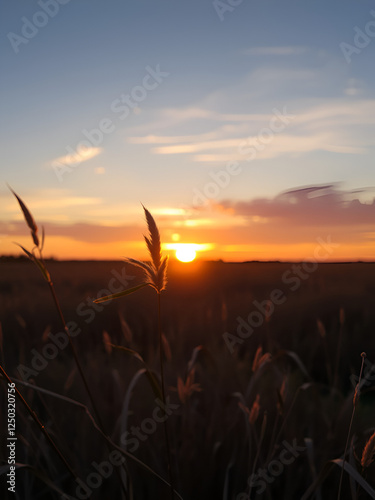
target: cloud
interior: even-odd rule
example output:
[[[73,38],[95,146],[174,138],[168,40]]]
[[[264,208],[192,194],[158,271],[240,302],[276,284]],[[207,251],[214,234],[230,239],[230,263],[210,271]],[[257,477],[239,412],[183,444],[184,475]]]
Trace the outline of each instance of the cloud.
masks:
[[[360,202],[359,195],[366,192],[366,189],[355,191],[347,191],[341,190],[335,185],[325,185],[321,186],[312,186],[286,191],[273,198],[262,198],[239,202],[227,201],[220,203],[218,208],[225,209],[231,209],[236,216],[245,216],[250,223],[256,224],[260,221],[265,225],[283,224],[285,228],[290,227],[306,228],[317,227],[358,227],[362,226],[372,227],[375,219],[375,197],[370,203]]]
[[[63,156],[57,158],[51,161],[50,164],[52,167],[61,164],[69,166],[70,165],[74,165],[82,162],[87,161],[98,155],[102,152],[102,148],[96,147],[85,147],[85,149],[80,148],[79,151],[73,151],[73,153]]]
[[[279,61],[267,59],[254,63],[250,72],[237,79],[235,83],[209,93],[201,100],[192,102],[187,106],[154,110],[149,122],[126,129],[126,141],[135,145],[148,145],[151,153],[157,155],[182,155],[186,161],[202,164],[216,163],[218,167],[229,161],[243,161],[247,159],[238,151],[241,141],[254,141],[271,122],[275,108],[281,110],[285,107],[295,118],[285,129],[276,133],[270,142],[256,154],[255,160],[306,158],[318,151],[329,153],[329,162],[339,162],[342,155],[367,155],[362,164],[370,163],[370,155],[374,147],[372,133],[375,122],[375,99],[369,97],[374,94],[371,88],[366,89],[360,80],[348,77],[347,68],[341,59],[327,53],[323,55],[304,46],[285,45],[281,46],[266,46],[249,48],[246,53],[253,55],[289,56],[308,53],[309,60],[297,65],[293,57]]]
[[[214,139],[216,136],[215,131],[203,134],[190,135],[184,136],[159,136],[151,135],[136,137],[131,137],[127,138],[127,142],[133,144],[164,144],[169,143],[169,144],[190,142],[194,141],[203,140],[207,140]]]
[[[344,154],[363,154],[367,152],[367,148],[349,145],[339,138],[338,135],[331,131],[324,134],[316,131],[305,134],[295,135],[278,133],[272,134],[263,141],[261,134],[262,128],[259,135],[244,136],[237,138],[214,141],[199,141],[194,143],[173,145],[152,148],[153,153],[166,155],[175,154],[182,154],[202,152],[202,154],[192,156],[193,160],[199,162],[212,162],[245,161],[251,152],[250,148],[255,146],[257,153],[255,157],[251,154],[252,159],[267,159],[276,158],[285,154],[297,154],[306,153],[319,150]],[[208,151],[214,151],[214,153],[205,153]]]
[[[171,243],[178,230],[180,243],[212,244],[211,250],[207,250],[206,257],[240,260],[258,259],[262,260],[273,259],[302,259],[312,255],[318,238],[341,245],[331,257],[340,260],[373,259],[374,252],[375,189],[344,190],[336,184],[324,184],[290,189],[273,197],[256,198],[242,201],[227,200],[194,210],[165,207],[156,210],[163,243]],[[134,251],[134,256],[146,255],[142,234],[144,227],[137,219],[137,223],[125,225],[107,225],[103,223],[71,223],[61,224],[56,222],[38,223],[45,226],[47,239],[47,249],[60,257],[73,255],[119,258],[127,251]],[[26,246],[32,240],[23,221],[0,222],[0,234],[5,235],[4,244],[13,251],[10,241],[18,241]]]
[[[299,55],[304,53],[307,51],[307,47],[299,46],[265,46],[261,47],[255,47],[243,50],[243,55],[256,56],[282,56]]]
[[[341,154],[366,154],[373,146],[370,126],[375,125],[375,99],[362,99],[350,100],[337,98],[324,101],[320,100],[308,106],[304,103],[294,103],[277,107],[269,104],[270,113],[223,113],[206,110],[196,124],[202,128],[205,122],[207,131],[193,135],[160,135],[132,136],[128,139],[129,143],[150,145],[153,153],[159,155],[189,155],[193,162],[213,162],[244,161],[247,155],[242,152],[247,148],[240,145],[245,143],[247,147],[261,143],[254,158],[258,160],[273,159],[286,154],[293,156],[319,151]],[[270,127],[278,113],[283,115],[284,111],[294,116],[286,126],[271,134],[270,138],[263,139],[262,134],[270,132]],[[185,108],[181,115],[195,116],[195,107],[190,114]],[[192,125],[196,122],[192,118]]]
[[[115,242],[139,240],[141,232],[139,226],[109,226],[85,223],[67,224],[47,223],[39,225],[45,227],[46,238],[53,237],[63,237],[80,242],[91,243],[111,243]],[[21,237],[28,234],[25,225],[23,221],[11,222],[13,223],[0,222],[0,233],[6,234],[10,237]]]
[[[40,225],[39,221],[58,222],[65,222],[81,220],[85,220],[90,210],[95,209],[99,210],[105,204],[104,199],[100,197],[84,196],[78,196],[66,189],[52,189],[44,188],[29,192],[22,192],[22,197],[31,211],[38,225]],[[4,207],[1,220],[23,220],[23,216],[16,201],[6,193],[6,198],[4,195]]]
[[[215,141],[202,141],[194,143],[188,144],[184,144],[174,145],[162,147],[153,148],[153,152],[157,154],[171,154],[192,153],[204,150],[218,149],[227,148],[232,149],[238,147],[239,141],[238,139],[225,139],[227,140]]]
[[[96,197],[74,196],[67,194],[67,191],[58,192],[54,195],[55,190],[51,190],[46,189],[37,192],[43,194],[35,194],[27,197],[27,204],[34,211],[39,211],[39,213],[46,210],[50,213],[57,209],[87,206],[96,206],[102,203],[104,199]],[[5,210],[22,216],[18,206],[11,200],[7,200],[8,204]]]
[[[33,200],[32,203],[34,209],[48,208],[51,209],[59,209],[69,207],[89,206],[91,205],[95,206],[102,203],[102,199],[95,197],[86,197],[70,196],[62,197],[50,199],[41,199]]]

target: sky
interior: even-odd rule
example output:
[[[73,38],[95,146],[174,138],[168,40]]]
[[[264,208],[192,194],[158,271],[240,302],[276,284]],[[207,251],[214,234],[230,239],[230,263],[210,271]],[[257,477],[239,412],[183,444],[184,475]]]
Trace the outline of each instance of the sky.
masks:
[[[192,0],[188,2],[144,0],[126,2],[119,0],[50,0],[6,2],[1,2],[0,31],[1,62],[0,83],[1,129],[0,196],[0,254],[19,254],[14,241],[32,249],[31,237],[7,182],[27,204],[39,227],[46,227],[45,257],[92,259],[146,258],[146,252],[142,236],[146,231],[142,203],[155,216],[167,254],[183,244],[195,244],[200,258],[230,261],[263,260],[313,260],[317,255],[328,260],[375,260],[375,186],[374,151],[375,99],[375,3],[371,0],[347,0],[303,2],[295,0]],[[328,252],[317,252],[323,241],[333,243]]]

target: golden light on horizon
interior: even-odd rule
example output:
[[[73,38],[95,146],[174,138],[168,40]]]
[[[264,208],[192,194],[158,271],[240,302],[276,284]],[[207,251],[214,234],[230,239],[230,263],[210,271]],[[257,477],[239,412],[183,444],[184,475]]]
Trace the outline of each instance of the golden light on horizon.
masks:
[[[179,248],[176,250],[175,255],[178,260],[182,262],[192,262],[196,257],[197,253],[193,245],[185,244],[181,244]]]
[[[210,250],[215,246],[212,244],[207,244],[185,243],[167,243],[162,246],[166,250],[174,250],[176,259],[182,262],[192,262],[196,258],[198,253],[201,252]]]

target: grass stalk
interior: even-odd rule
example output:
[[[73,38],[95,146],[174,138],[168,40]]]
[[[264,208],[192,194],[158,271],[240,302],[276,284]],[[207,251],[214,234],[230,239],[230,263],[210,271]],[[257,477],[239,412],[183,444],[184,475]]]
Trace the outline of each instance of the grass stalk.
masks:
[[[166,406],[166,399],[165,388],[164,373],[163,350],[162,334],[161,315],[161,299],[159,291],[157,294],[158,312],[158,332],[159,340],[160,362],[161,388],[163,405],[165,409]],[[171,464],[171,457],[169,440],[167,422],[165,418],[163,424],[164,430],[165,438],[167,454],[167,460],[168,474],[170,485],[171,500],[174,500],[175,497],[174,492],[174,487],[173,474]]]
[[[344,325],[345,317],[343,309],[340,309],[340,321],[339,338],[337,350],[337,354],[336,358],[334,374],[333,381],[333,389],[337,388],[338,384],[339,376],[339,369],[340,359],[342,344]]]
[[[34,246],[32,253],[19,244],[19,246],[30,259],[38,267],[42,274],[48,285],[62,325],[67,335],[71,351],[77,368],[93,409],[96,418],[103,433],[106,434],[103,422],[101,418],[90,389],[77,353],[75,348],[68,328],[49,272],[46,266],[43,255],[44,241],[44,228],[42,228],[42,235],[40,239],[39,234],[39,229],[32,215],[25,204],[19,196],[10,188],[17,200],[23,213],[26,223],[30,230]],[[121,485],[123,491],[126,497],[126,488],[125,483],[117,469],[116,469]],[[107,450],[111,451],[111,448],[106,441]],[[35,254],[37,249],[39,256]],[[127,470],[126,464],[124,464],[125,470]]]
[[[118,298],[128,295],[146,286],[150,286],[157,292],[158,331],[160,359],[161,392],[164,409],[166,405],[163,353],[163,338],[161,320],[161,292],[165,289],[167,281],[167,274],[168,256],[162,256],[160,234],[158,228],[154,219],[150,212],[143,206],[146,220],[149,232],[148,236],[144,236],[151,260],[150,262],[145,262],[130,258],[125,259],[126,262],[141,269],[143,273],[143,281],[140,285],[116,294],[99,298],[93,302],[99,303]],[[171,464],[171,456],[167,424],[164,420],[164,429],[167,454],[167,463],[170,486],[171,499],[174,500],[175,497],[173,479],[173,474]]]
[[[16,395],[41,431],[50,445],[61,460],[71,476],[76,480],[77,476],[53,440],[44,426],[39,419],[37,415],[31,408],[26,401],[14,383],[10,378],[2,366],[0,364],[0,372],[4,378],[10,384],[14,384],[14,387]]]
[[[81,410],[87,416],[93,427],[109,444],[113,449],[119,451],[123,456],[131,461],[165,485],[169,487],[169,483],[153,469],[134,455],[128,452],[113,442],[110,437],[103,433],[94,417],[90,412],[88,407],[80,402],[79,402],[68,397],[37,386],[17,379],[13,379],[14,382],[25,387],[29,388],[38,393],[46,394],[46,395],[60,400]],[[183,500],[177,491],[175,491],[175,495],[179,500]]]
[[[53,284],[53,282],[49,279],[48,284],[52,296],[61,321],[63,327],[68,337],[70,347],[74,360],[88,396],[95,415],[100,426],[104,430],[103,422],[98,411],[92,394],[90,389],[81,364],[79,360],[77,352],[74,345],[68,328],[57,297]]]
[[[96,404],[85,375],[76,350],[70,334],[57,296],[55,290],[53,283],[51,279],[48,279],[48,285],[50,290],[63,327],[68,337],[70,348],[76,365],[79,373],[92,407],[99,426],[103,433],[107,435],[103,421],[97,408]],[[116,473],[120,481],[122,490],[126,497],[127,493],[127,489],[125,485],[124,480],[118,470],[116,468]],[[109,452],[112,451],[110,446],[106,440],[106,446]],[[129,472],[127,468],[126,464],[124,464],[125,469],[129,478]]]
[[[353,422],[354,418],[355,411],[359,398],[360,385],[362,377],[363,369],[364,365],[364,361],[366,357],[366,353],[363,352],[361,353],[362,361],[360,372],[359,380],[356,387],[353,400],[353,408],[350,421],[344,453],[342,467],[340,477],[338,493],[337,500],[340,500],[341,496],[342,483],[345,463],[348,446]]]

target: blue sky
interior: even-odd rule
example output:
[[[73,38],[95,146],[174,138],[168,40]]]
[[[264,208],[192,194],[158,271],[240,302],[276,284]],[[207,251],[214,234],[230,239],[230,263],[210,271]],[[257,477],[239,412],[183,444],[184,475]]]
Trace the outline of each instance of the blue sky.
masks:
[[[269,0],[206,2],[193,0],[188,2],[96,0],[44,1],[10,1],[3,5],[0,28],[2,70],[0,96],[2,113],[0,211],[1,254],[13,251],[12,240],[28,242],[18,207],[4,183],[8,182],[25,200],[38,221],[45,225],[50,237],[46,252],[68,257],[114,257],[137,249],[136,234],[143,229],[142,201],[158,218],[165,240],[209,244],[208,257],[232,259],[304,257],[322,232],[335,234],[342,246],[336,258],[374,258],[373,233],[367,214],[372,214],[375,188],[374,157],[375,91],[374,87],[375,7],[372,1],[305,2]],[[279,199],[308,214],[303,225],[311,231],[299,239],[300,227],[287,209],[280,220]],[[306,205],[312,195],[324,209],[328,195],[331,226],[322,229],[322,217],[318,221]],[[90,136],[88,149],[78,148],[86,140],[85,133],[101,126],[108,132]],[[284,194],[308,187],[313,187],[305,199]],[[342,42],[355,48],[350,57],[343,54]],[[262,236],[266,233],[277,234],[273,243]],[[366,39],[356,38],[356,28],[364,31]],[[265,217],[261,209],[266,202],[270,208]],[[130,105],[119,101],[130,94]],[[85,225],[87,231],[77,231],[77,224]],[[342,226],[340,216],[352,222]],[[249,207],[249,211],[238,210],[239,205]],[[46,25],[33,28],[28,23]]]

